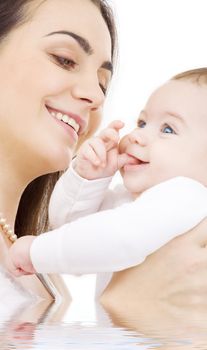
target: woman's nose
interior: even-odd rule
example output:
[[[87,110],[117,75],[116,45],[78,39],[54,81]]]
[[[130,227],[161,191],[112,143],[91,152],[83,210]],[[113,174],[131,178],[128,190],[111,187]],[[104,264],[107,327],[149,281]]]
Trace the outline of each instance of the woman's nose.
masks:
[[[91,111],[95,111],[100,107],[103,105],[105,98],[104,94],[99,84],[98,77],[92,77],[89,73],[86,77],[82,76],[80,78],[73,86],[72,89],[72,94],[74,98],[83,101]]]

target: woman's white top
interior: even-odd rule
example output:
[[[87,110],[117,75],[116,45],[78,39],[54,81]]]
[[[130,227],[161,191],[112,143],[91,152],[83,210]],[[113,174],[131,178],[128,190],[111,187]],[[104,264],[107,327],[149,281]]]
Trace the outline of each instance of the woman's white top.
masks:
[[[36,303],[38,299],[34,294],[28,290],[24,290],[16,280],[10,276],[2,266],[0,266],[0,322],[2,327],[6,321],[7,322],[12,316],[16,314],[24,308],[28,307],[32,303]]]
[[[147,256],[155,251],[175,237],[186,232],[195,226],[207,216],[207,188],[200,183],[190,178],[180,177],[174,178],[154,186],[146,191],[135,201],[121,184],[113,190],[108,190],[111,178],[107,178],[89,181],[78,176],[71,167],[58,181],[51,198],[49,212],[51,227],[55,229],[39,236],[33,241],[30,252],[33,265],[38,273],[57,273],[80,274],[98,273],[98,290],[101,292],[109,282],[113,272],[125,269],[134,266],[143,262]]]

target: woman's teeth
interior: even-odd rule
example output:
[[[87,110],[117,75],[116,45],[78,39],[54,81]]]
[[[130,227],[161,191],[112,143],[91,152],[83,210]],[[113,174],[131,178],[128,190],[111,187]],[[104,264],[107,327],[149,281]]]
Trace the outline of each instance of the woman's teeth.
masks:
[[[57,119],[62,121],[72,127],[76,132],[77,134],[80,128],[79,124],[72,118],[71,118],[67,115],[63,114],[60,112],[56,112],[52,111],[51,114],[51,115]]]

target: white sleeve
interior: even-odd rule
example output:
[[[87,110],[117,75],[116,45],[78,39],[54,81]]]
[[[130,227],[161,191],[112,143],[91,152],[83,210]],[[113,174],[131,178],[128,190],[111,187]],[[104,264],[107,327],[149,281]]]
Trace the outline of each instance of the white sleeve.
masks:
[[[189,230],[198,224],[207,214],[207,189],[201,184],[191,179],[178,177],[159,184],[144,192],[138,199],[133,202],[125,204],[115,209],[103,211],[84,217],[53,231],[38,236],[33,242],[31,248],[31,257],[33,265],[37,272],[44,273],[67,273],[76,274],[106,272],[117,271],[139,264],[149,255],[165,244],[173,238]]]
[[[101,205],[104,200],[104,197],[111,181],[113,177],[109,177],[95,180],[88,180],[81,177],[74,171],[71,164],[71,166],[60,178],[56,184],[54,189],[52,193],[49,205],[49,222],[51,228],[57,228],[65,223],[73,221],[80,217],[94,213],[98,211]],[[75,162],[73,160],[72,164]]]

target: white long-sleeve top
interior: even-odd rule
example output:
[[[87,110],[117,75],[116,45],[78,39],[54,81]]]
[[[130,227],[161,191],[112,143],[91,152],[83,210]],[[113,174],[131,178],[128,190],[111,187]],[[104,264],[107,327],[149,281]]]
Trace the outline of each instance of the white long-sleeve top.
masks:
[[[102,286],[107,284],[110,279],[112,272],[122,270],[141,263],[149,255],[175,237],[186,232],[195,226],[207,216],[207,188],[200,183],[190,178],[180,177],[174,178],[154,186],[146,191],[135,201],[122,185],[113,190],[108,190],[111,178],[102,179],[89,181],[78,176],[71,167],[59,180],[51,197],[49,213],[51,225],[54,229],[37,237],[33,242],[30,253],[33,265],[38,273],[64,273],[75,274],[102,273],[101,278],[106,282],[101,282]]]

